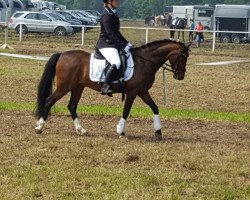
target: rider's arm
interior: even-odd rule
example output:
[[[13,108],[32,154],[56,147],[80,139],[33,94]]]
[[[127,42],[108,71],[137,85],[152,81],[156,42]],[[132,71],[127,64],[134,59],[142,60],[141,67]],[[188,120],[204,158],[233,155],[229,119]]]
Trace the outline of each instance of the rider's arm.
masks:
[[[120,47],[124,48],[127,45],[128,41],[122,36],[120,32],[115,30],[112,24],[113,23],[112,16],[110,15],[104,15],[102,21],[103,19],[103,25],[108,37],[116,44]]]

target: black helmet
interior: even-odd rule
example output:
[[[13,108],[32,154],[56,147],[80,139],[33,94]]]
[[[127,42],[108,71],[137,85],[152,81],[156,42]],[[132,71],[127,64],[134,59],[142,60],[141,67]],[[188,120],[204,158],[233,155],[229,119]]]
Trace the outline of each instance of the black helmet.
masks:
[[[108,3],[108,0],[103,0],[103,3]]]

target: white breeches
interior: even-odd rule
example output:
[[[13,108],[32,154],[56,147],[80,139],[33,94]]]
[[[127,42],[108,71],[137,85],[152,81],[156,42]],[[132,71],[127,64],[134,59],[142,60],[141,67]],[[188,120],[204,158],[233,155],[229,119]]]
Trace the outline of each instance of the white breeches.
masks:
[[[103,49],[99,49],[99,50],[101,53],[111,65],[116,65],[117,69],[119,69],[121,65],[121,62],[119,54],[117,49],[113,48],[101,48]]]

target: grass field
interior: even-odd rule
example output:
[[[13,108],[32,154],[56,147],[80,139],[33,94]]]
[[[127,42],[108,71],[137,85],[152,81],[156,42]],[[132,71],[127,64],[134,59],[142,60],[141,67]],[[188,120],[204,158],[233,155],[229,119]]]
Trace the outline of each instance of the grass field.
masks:
[[[164,105],[162,90],[162,70],[158,71],[155,83],[150,91],[156,103],[159,107],[162,121],[163,140],[158,142],[153,139],[153,128],[151,111],[140,99],[136,99],[126,127],[127,138],[119,139],[115,132],[115,128],[121,114],[123,105],[120,95],[116,94],[113,98],[103,97],[98,93],[89,89],[84,92],[78,110],[81,121],[89,133],[85,136],[79,136],[75,134],[72,121],[66,108],[69,99],[68,95],[59,101],[53,109],[43,134],[37,135],[34,130],[36,120],[33,114],[36,97],[36,90],[45,62],[33,60],[4,57],[0,56],[0,122],[1,126],[0,139],[0,199],[6,200],[47,199],[120,199],[161,200],[165,199],[178,200],[250,200],[250,69],[249,63],[218,66],[196,66],[201,62],[211,62],[232,60],[249,59],[250,45],[224,45],[217,43],[215,52],[211,52],[211,42],[207,34],[207,41],[199,48],[192,47],[187,66],[187,75],[183,81],[177,81],[172,78],[172,74],[166,71],[167,81],[167,105]],[[80,34],[62,38],[45,35],[25,35],[22,42],[15,33],[10,33],[9,43],[15,50],[0,50],[6,52],[32,55],[49,56],[55,52],[61,52],[71,49],[82,49],[92,53],[97,38],[98,30],[94,29],[86,33],[84,46],[81,46]],[[125,29],[124,33],[134,45],[138,46],[144,43],[145,31],[133,31]],[[149,31],[149,41],[165,38],[169,35],[162,31]],[[142,22],[122,22],[128,26],[142,26]],[[1,42],[4,36],[0,33]]]

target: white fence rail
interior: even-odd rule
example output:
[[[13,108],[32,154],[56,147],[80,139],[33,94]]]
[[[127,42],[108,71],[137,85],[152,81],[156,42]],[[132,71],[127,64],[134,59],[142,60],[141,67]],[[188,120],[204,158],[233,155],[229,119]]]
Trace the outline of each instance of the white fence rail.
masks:
[[[145,43],[148,43],[149,33],[149,31],[157,30],[158,31],[179,31],[190,32],[190,30],[186,29],[175,29],[163,28],[137,27],[121,27],[121,29],[128,29],[141,30],[145,30]],[[215,49],[216,39],[216,33],[228,33],[233,34],[231,33],[242,34],[246,34],[250,35],[250,32],[246,32],[230,31],[225,31],[207,30],[203,30],[204,33],[212,33],[213,37],[211,38],[213,39],[212,44],[212,51],[216,50]],[[81,44],[84,45],[85,37],[85,28],[100,28],[100,26],[81,26],[82,30],[81,39]],[[19,39],[21,42],[23,37],[22,34],[22,25],[24,25],[20,23],[20,28]],[[5,34],[5,45],[7,45],[8,35],[8,29],[6,29]],[[67,26],[74,27],[79,27],[79,25],[69,25]],[[1,23],[0,25],[5,26],[6,26],[6,23]],[[43,26],[46,26],[46,24],[43,24]],[[50,24],[49,24],[50,26],[54,24]],[[54,25],[58,26],[58,24],[56,24]],[[67,25],[62,25],[65,26]]]

